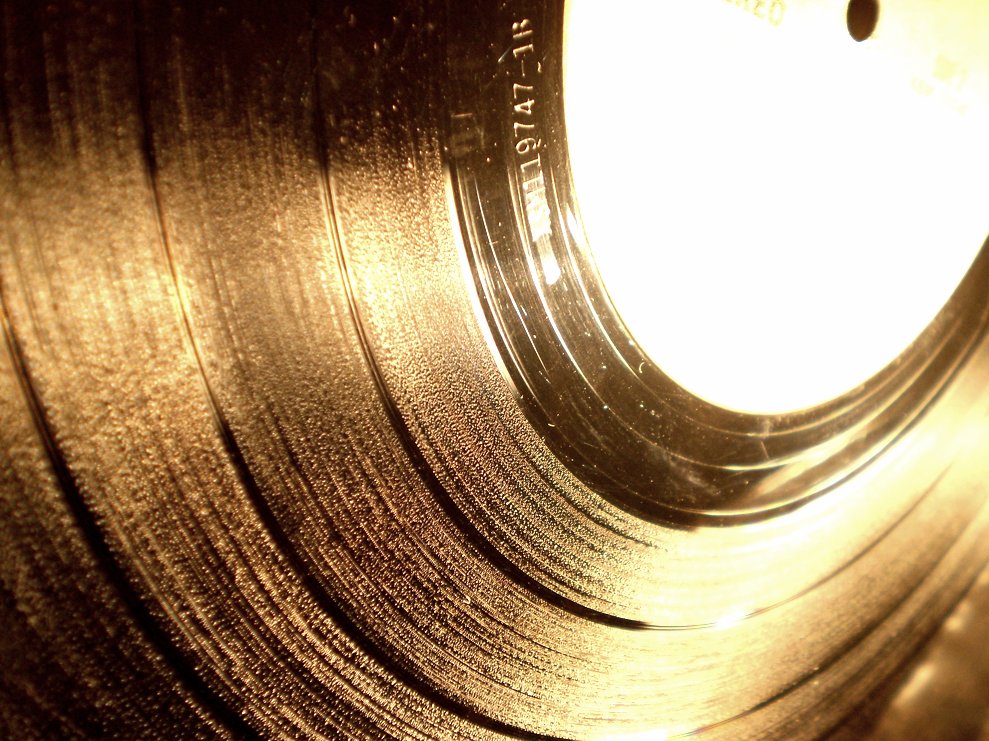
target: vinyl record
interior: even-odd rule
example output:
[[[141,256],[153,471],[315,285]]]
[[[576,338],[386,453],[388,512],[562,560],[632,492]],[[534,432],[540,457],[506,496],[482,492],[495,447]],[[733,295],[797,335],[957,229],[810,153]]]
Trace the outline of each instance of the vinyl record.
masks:
[[[0,41],[0,293],[5,341],[0,379],[0,730],[5,737],[238,738],[810,738],[827,734],[903,664],[970,585],[989,557],[987,493],[989,264],[984,200],[989,104],[989,15],[968,3],[703,0],[682,8],[530,0],[396,3],[4,0]]]

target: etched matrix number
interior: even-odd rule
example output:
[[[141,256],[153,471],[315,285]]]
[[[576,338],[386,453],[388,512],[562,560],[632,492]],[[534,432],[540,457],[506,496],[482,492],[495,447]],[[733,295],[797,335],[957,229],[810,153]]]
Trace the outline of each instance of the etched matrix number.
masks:
[[[514,65],[512,76],[512,120],[515,148],[526,215],[529,226],[531,240],[535,242],[551,233],[551,216],[546,194],[546,187],[540,151],[544,145],[533,113],[536,105],[534,78],[542,73],[542,66],[536,53],[531,19],[526,18],[512,23],[512,36],[511,59]]]

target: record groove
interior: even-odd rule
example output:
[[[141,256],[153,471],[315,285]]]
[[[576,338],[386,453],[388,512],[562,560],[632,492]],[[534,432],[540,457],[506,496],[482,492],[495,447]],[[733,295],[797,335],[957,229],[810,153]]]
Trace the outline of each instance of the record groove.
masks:
[[[765,422],[699,404],[617,340],[621,319],[607,308],[575,212],[559,105],[562,2],[431,2],[363,7],[332,2],[240,3],[6,0],[3,5],[0,80],[0,295],[9,368],[0,369],[0,515],[0,657],[17,657],[0,688],[0,727],[20,735],[392,738],[585,738],[649,732],[717,738],[816,737],[835,725],[920,642],[989,556],[984,456],[987,445],[985,249],[954,302],[903,360],[834,404]],[[517,152],[502,105],[518,33],[531,31],[539,46],[540,94],[528,108],[544,122],[545,172],[564,300],[539,284],[534,233],[517,173],[503,165]],[[629,388],[644,390],[664,411],[656,423],[616,416]],[[587,362],[610,353],[638,376],[627,389],[609,369],[596,377]],[[585,346],[565,334],[589,317],[603,334]],[[661,499],[691,480],[714,499]]]

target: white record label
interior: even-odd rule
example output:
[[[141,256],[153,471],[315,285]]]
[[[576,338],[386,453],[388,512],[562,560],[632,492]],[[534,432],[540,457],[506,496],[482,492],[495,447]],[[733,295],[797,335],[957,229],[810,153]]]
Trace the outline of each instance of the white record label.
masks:
[[[881,7],[873,34],[855,41],[844,3],[702,0],[672,5],[621,0],[604,8],[590,0],[569,0],[566,15],[564,84],[567,133],[579,205],[591,248],[613,302],[637,342],[666,374],[697,396],[724,408],[753,413],[776,413],[812,407],[856,388],[896,358],[927,326],[949,298],[984,243],[989,227],[989,143],[986,110],[989,45],[983,44],[989,13],[968,2],[956,14],[939,4],[937,18],[929,18],[923,2],[904,2]]]

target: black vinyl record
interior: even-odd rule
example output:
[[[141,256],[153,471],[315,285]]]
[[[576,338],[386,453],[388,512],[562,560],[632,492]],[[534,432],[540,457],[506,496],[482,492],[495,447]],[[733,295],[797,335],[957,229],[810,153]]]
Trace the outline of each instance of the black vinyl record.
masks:
[[[828,733],[898,669],[971,584],[989,557],[987,493],[989,252],[979,251],[943,308],[903,352],[863,383],[816,406],[773,413],[736,412],[689,392],[641,347],[607,286],[577,205],[564,110],[565,3],[528,0],[394,3],[5,0],[0,17],[0,292],[4,336],[0,380],[0,735],[11,738],[495,738],[812,738]],[[936,73],[925,98],[956,102],[961,68],[973,97],[988,92],[989,62],[959,51],[989,28],[965,3],[864,8],[837,10],[848,44],[899,39]],[[829,2],[717,2],[714,10],[780,32],[826,14]],[[637,20],[601,6],[601,33],[631,33]],[[937,22],[965,16],[966,45]]]

